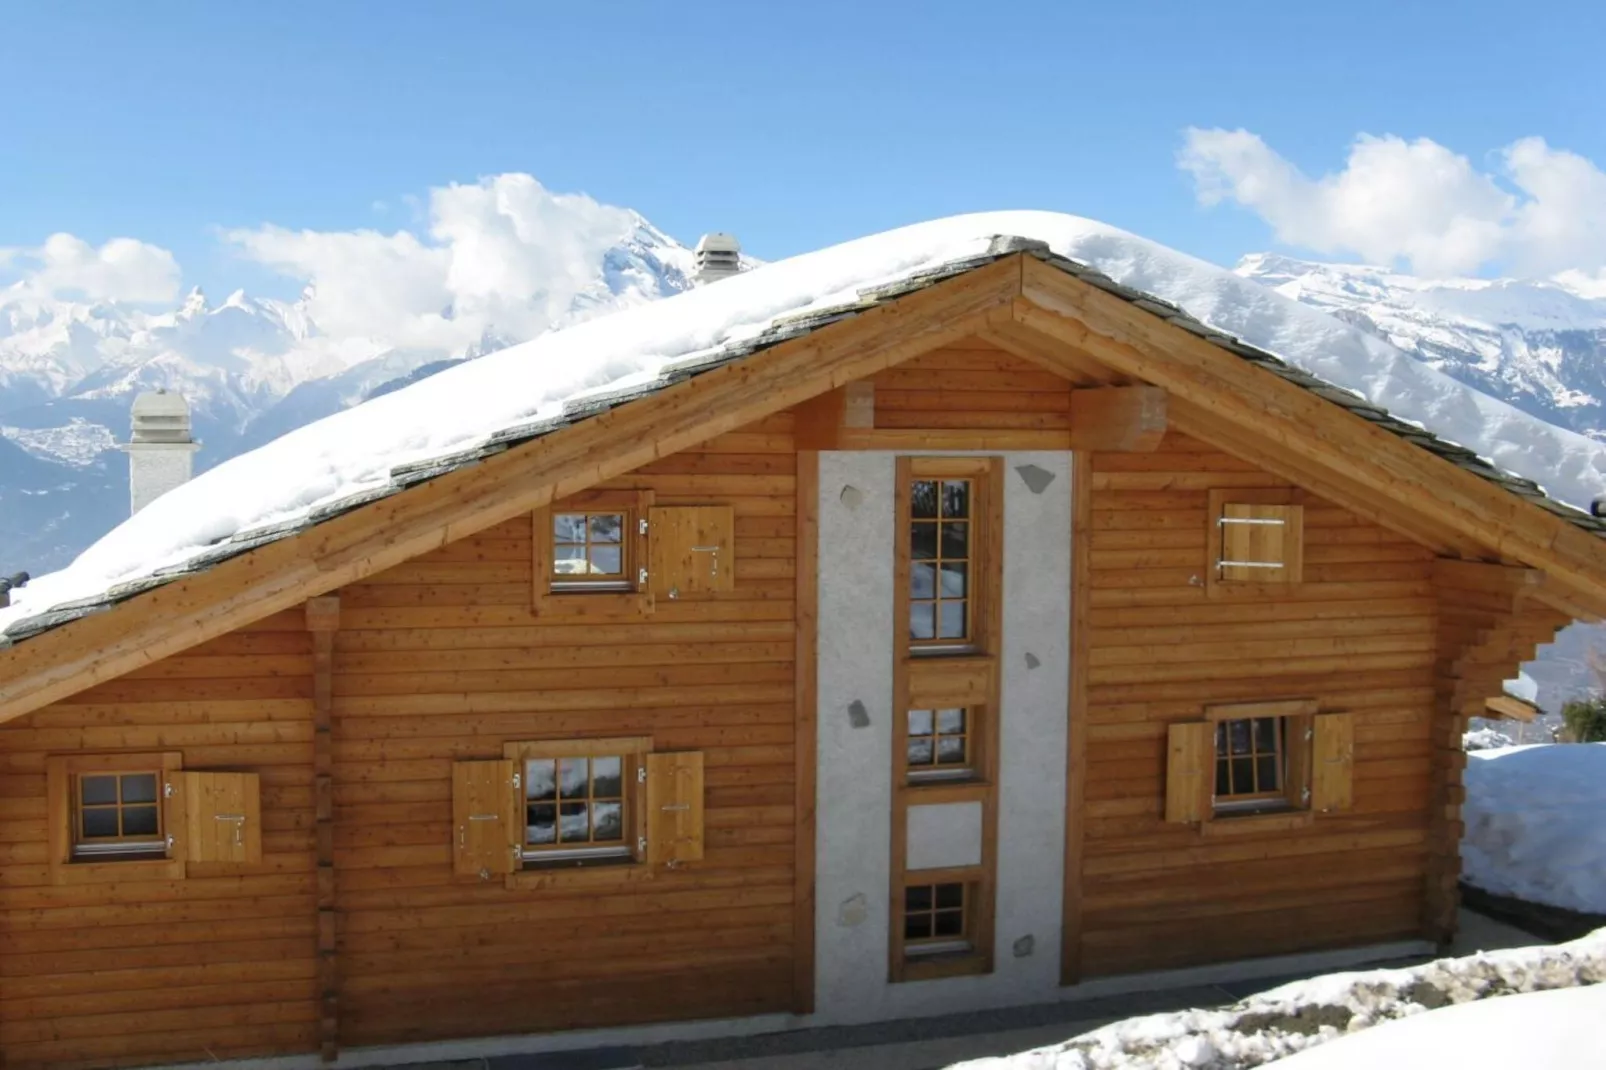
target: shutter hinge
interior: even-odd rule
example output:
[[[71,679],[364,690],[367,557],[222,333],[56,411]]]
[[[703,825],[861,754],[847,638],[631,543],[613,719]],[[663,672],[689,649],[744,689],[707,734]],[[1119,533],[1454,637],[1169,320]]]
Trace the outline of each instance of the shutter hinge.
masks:
[[[516,790],[521,787],[521,774],[516,770],[512,773],[511,786]]]
[[[170,833],[165,836],[165,846],[170,852],[175,845],[175,837]]]
[[[638,837],[638,841],[637,846],[639,854],[644,856],[647,850],[647,839],[644,837]]]
[[[637,783],[645,783],[647,779],[647,770],[645,765],[639,765],[637,771]]]
[[[646,517],[641,517],[638,522],[638,534],[643,535],[647,535],[649,528],[649,523]]]
[[[1301,792],[1301,800],[1304,805],[1309,805],[1312,797],[1310,787],[1304,787]]]
[[[163,789],[163,798],[172,798],[175,793],[175,788],[172,782],[164,782]]]
[[[646,586],[648,579],[648,571],[645,567],[638,570],[638,585],[644,587]]]

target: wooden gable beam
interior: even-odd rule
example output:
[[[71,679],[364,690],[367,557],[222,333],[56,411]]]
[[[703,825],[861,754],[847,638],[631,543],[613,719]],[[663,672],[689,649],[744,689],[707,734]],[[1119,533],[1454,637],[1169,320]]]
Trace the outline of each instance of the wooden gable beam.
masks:
[[[1215,417],[1321,469],[1340,473],[1371,496],[1391,501],[1403,512],[1414,512],[1427,523],[1495,553],[1543,569],[1569,598],[1597,613],[1606,613],[1606,542],[1482,479],[1436,457],[1314,394],[1126,302],[1037,260],[1023,262],[1023,296],[1011,307],[1014,322],[1076,348],[1116,370],[1162,388]]]
[[[973,335],[1020,293],[1022,257],[1017,254],[931,286],[665,389],[230,560],[29,640],[0,655],[0,723],[16,717],[479,531],[717,436],[928,351]]]

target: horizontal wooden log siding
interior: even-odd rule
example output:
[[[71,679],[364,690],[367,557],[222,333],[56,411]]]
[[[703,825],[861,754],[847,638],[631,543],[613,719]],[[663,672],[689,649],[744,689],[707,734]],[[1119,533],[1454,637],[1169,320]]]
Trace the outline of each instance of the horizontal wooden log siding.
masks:
[[[1283,487],[1289,484],[1194,440],[1172,433],[1154,454],[1095,454],[1092,463],[1087,759],[1081,941],[1083,976],[1096,976],[1420,936],[1429,798],[1436,631],[1431,552],[1315,498],[1305,502],[1305,581],[1283,594],[1241,600],[1209,596],[1206,589],[1207,498],[1215,488]],[[1320,817],[1307,828],[1202,837],[1196,830],[1163,822],[1166,725],[1198,718],[1205,704],[1313,696],[1324,710],[1353,710],[1356,728],[1354,810]]]
[[[1070,431],[1071,382],[1007,352],[982,339],[968,339],[923,355],[872,376],[876,429],[982,430],[1003,432]]]
[[[0,727],[0,1047],[7,1067],[88,1067],[194,1061],[317,1050],[315,856],[313,774],[312,642],[302,611],[285,612]],[[208,876],[197,866],[185,880],[130,879],[53,887],[47,865],[45,759],[51,753],[121,751],[182,751],[185,767],[252,771],[261,774],[264,858],[261,868]]]
[[[789,1009],[793,986],[795,474],[791,415],[780,415],[601,486],[652,489],[656,505],[732,504],[736,515],[736,590],[711,601],[659,601],[650,617],[616,609],[594,619],[531,615],[531,527],[527,518],[499,525],[342,590],[334,685],[335,837],[340,938],[342,1047],[688,1018],[736,1016]],[[504,740],[650,734],[658,750],[702,750],[707,765],[705,860],[639,883],[538,888],[454,882],[451,871],[451,764],[454,759],[500,757]]]

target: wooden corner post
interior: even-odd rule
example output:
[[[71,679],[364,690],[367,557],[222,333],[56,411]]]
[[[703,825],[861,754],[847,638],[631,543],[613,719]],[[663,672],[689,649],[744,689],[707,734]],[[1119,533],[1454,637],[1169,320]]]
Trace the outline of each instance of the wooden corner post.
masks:
[[[336,883],[333,846],[334,832],[332,760],[332,700],[335,634],[339,625],[339,597],[321,596],[306,602],[306,619],[313,645],[314,783],[317,879],[316,885],[317,917],[317,960],[320,1056],[324,1062],[334,1062],[338,1055],[339,1045]]]

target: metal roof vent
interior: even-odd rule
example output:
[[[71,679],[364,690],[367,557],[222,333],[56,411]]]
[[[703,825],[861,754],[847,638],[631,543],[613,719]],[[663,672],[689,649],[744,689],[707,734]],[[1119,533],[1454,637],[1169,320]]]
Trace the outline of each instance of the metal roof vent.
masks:
[[[10,592],[14,589],[20,589],[26,585],[30,577],[26,571],[9,576],[0,576],[0,608],[7,608],[10,603]]]
[[[703,235],[695,247],[695,269],[693,277],[695,284],[702,286],[740,273],[740,244],[734,236],[726,233],[715,232]]]
[[[130,442],[119,447],[130,455],[130,488],[131,512],[136,513],[166,492],[191,479],[194,453],[200,446],[193,438],[189,406],[181,395],[159,390],[139,394],[132,405],[132,432]]]

